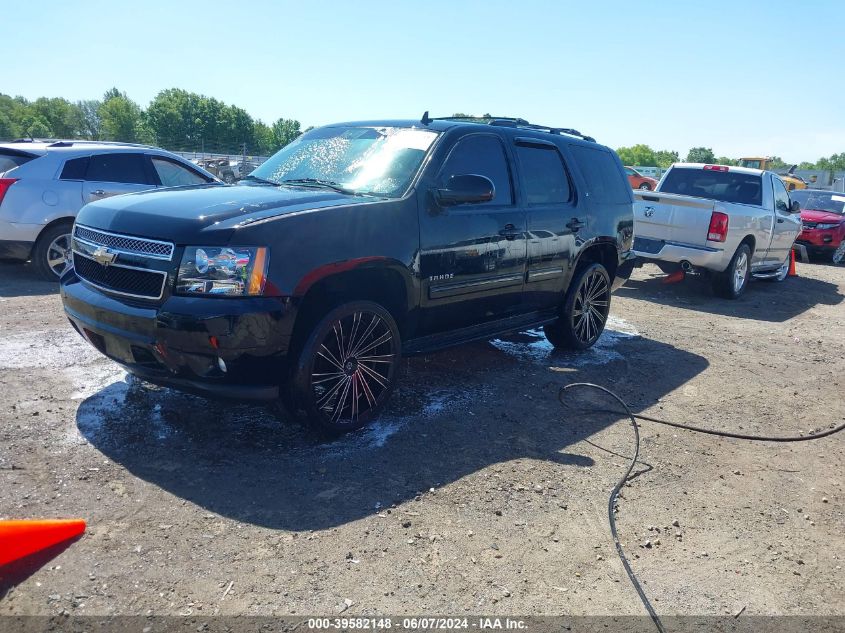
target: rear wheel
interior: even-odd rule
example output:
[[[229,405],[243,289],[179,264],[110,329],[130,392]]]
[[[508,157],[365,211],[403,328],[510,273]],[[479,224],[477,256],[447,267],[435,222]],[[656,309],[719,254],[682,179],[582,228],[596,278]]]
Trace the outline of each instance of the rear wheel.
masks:
[[[589,348],[597,341],[604,329],[609,312],[611,296],[611,281],[606,269],[600,263],[592,263],[577,271],[566,297],[560,318],[556,321],[544,327],[544,333],[555,348],[581,350]]]
[[[645,190],[649,191],[651,190],[651,186],[647,182],[643,182],[639,187],[640,190]]]
[[[387,310],[373,302],[362,301],[344,304],[332,310],[314,327],[302,348],[293,378],[293,389],[296,403],[304,409],[311,423],[320,429],[334,433],[350,431],[363,427],[379,415],[394,388],[401,350],[400,336],[395,321]]]
[[[748,244],[744,243],[739,246],[726,270],[713,276],[712,288],[718,296],[729,299],[737,299],[743,294],[747,287],[750,276],[751,249]]]
[[[50,281],[57,281],[65,271],[71,267],[72,263],[71,240],[72,222],[63,222],[44,230],[39,237],[34,248],[32,259],[38,273],[43,279]]]

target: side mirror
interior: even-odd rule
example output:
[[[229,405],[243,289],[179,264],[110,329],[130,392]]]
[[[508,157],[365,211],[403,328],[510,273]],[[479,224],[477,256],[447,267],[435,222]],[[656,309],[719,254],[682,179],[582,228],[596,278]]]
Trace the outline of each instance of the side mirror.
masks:
[[[801,208],[800,203],[796,200],[792,200],[790,210],[792,214],[796,214],[800,213]]]
[[[435,190],[437,202],[442,206],[452,206],[461,204],[489,202],[495,197],[495,187],[491,180],[484,176],[472,174],[456,175],[450,177],[446,187]]]

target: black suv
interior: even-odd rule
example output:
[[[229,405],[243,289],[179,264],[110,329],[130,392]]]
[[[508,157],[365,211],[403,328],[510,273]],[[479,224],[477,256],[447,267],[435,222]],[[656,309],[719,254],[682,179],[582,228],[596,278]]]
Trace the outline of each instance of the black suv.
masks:
[[[553,346],[583,350],[594,344],[604,328],[614,284],[621,284],[630,272],[634,198],[617,154],[573,130],[532,125],[521,119],[430,119],[427,114],[419,121],[375,121],[337,124],[311,130],[281,150],[237,185],[210,184],[128,195],[90,203],[79,212],[73,232],[74,268],[61,278],[63,306],[74,328],[96,348],[146,381],[206,395],[258,400],[283,397],[322,428],[338,431],[356,429],[376,417],[396,384],[400,354],[417,354],[542,324]]]

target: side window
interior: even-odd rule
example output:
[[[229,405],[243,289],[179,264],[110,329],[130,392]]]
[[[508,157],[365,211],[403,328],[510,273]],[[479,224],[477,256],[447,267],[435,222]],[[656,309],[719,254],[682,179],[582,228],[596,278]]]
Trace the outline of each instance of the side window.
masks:
[[[788,215],[790,212],[790,208],[791,204],[789,195],[783,183],[779,178],[773,177],[772,179],[774,190],[775,209],[779,214]]]
[[[516,152],[525,188],[525,192],[528,204],[556,204],[568,202],[571,198],[571,190],[568,177],[560,154],[555,146],[522,144],[518,142],[516,146]]]
[[[459,140],[442,166],[438,180],[439,186],[445,186],[451,176],[459,175],[474,174],[485,176],[493,182],[495,189],[494,199],[488,203],[473,204],[472,207],[513,204],[513,198],[510,173],[503,144],[497,137],[487,135],[469,136],[469,137]]]
[[[144,170],[144,158],[143,154],[127,153],[105,153],[91,156],[86,175],[86,180],[100,182],[110,182],[136,184],[151,184]]]
[[[89,164],[89,157],[84,157],[68,160],[64,165],[63,169],[60,176],[60,179],[65,180],[84,180]]]
[[[616,157],[608,150],[581,144],[571,143],[569,147],[586,182],[591,198],[596,202],[602,204],[630,204],[632,194],[628,179],[623,177],[618,165]]]
[[[169,187],[208,183],[208,179],[182,165],[169,159],[155,156],[151,156],[151,160],[154,168],[161,182],[162,186]]]

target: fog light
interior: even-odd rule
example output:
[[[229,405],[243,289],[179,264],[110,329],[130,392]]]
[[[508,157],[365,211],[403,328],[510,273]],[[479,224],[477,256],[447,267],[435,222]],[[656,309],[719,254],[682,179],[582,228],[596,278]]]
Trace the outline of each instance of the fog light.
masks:
[[[218,366],[221,371],[225,373],[227,372],[227,368],[225,363],[222,358],[218,357],[217,360]]]

